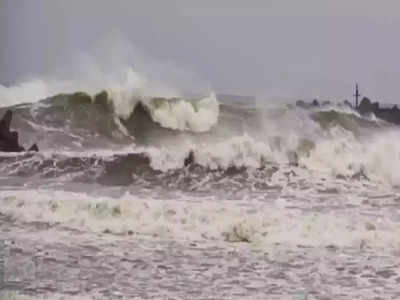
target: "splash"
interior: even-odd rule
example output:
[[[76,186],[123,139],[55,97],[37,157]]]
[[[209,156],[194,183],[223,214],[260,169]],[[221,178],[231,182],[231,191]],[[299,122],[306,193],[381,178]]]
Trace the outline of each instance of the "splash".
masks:
[[[72,54],[69,62],[54,67],[52,72],[35,76],[31,79],[22,81],[8,87],[0,85],[0,107],[14,105],[26,102],[32,103],[60,94],[69,94],[81,91],[93,96],[100,91],[106,90],[111,96],[118,114],[125,117],[129,116],[133,109],[137,99],[161,97],[166,98],[176,97],[181,98],[187,94],[208,95],[212,93],[208,85],[191,72],[179,66],[161,61],[151,57],[121,36],[117,35],[107,37],[101,40],[91,49],[85,52]]]

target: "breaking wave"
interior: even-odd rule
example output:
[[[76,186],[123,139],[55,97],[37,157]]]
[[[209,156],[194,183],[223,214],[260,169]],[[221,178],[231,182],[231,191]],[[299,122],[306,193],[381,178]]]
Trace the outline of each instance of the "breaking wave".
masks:
[[[69,228],[80,231],[84,230],[111,235],[145,238],[177,239],[183,241],[204,241],[213,242],[218,241],[251,243],[263,247],[280,244],[291,248],[300,245],[304,247],[358,247],[363,244],[381,250],[397,248],[399,239],[397,223],[389,218],[372,223],[368,215],[361,216],[354,212],[326,212],[321,214],[305,213],[298,210],[294,211],[285,207],[286,200],[279,198],[272,203],[255,202],[235,204],[228,200],[198,202],[185,195],[175,199],[164,199],[160,201],[150,198],[143,198],[126,193],[117,198],[83,195],[79,193],[56,191],[50,194],[43,190],[28,190],[30,191],[8,192],[2,194],[2,213],[28,224],[42,222],[49,228]]]
[[[92,96],[85,93],[60,94],[34,103],[21,104],[0,108],[0,114],[10,107],[15,113],[13,126],[19,130],[21,141],[27,144],[37,142],[41,150],[40,154],[26,154],[15,156],[1,156],[0,167],[3,173],[16,176],[65,177],[80,181],[90,180],[107,185],[131,185],[139,178],[157,182],[171,182],[167,179],[185,177],[189,183],[192,177],[210,175],[210,181],[239,174],[242,182],[247,182],[248,170],[256,171],[287,168],[297,169],[301,168],[335,177],[360,178],[382,181],[394,185],[400,184],[399,170],[400,134],[397,127],[374,118],[363,117],[350,110],[337,107],[317,110],[305,110],[290,106],[272,107],[258,104],[235,106],[228,102],[219,103],[215,94],[195,99],[148,97],[127,93],[118,93],[114,91],[102,91]],[[191,152],[194,159],[190,163],[198,168],[187,168],[186,160]],[[184,188],[183,181],[177,184]],[[184,168],[185,172],[175,171]]]

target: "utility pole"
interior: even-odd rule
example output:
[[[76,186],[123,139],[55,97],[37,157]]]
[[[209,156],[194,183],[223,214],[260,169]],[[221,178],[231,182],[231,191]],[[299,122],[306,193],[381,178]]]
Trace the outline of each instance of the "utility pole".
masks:
[[[356,90],[354,95],[353,95],[355,98],[355,109],[358,109],[359,101],[358,101],[360,96],[362,95],[359,92],[358,85],[356,82]]]

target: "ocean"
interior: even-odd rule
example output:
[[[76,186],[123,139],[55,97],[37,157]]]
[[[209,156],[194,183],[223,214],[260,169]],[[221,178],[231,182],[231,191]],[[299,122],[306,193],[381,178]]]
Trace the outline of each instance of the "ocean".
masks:
[[[302,109],[290,103],[258,101],[232,101],[211,93],[203,97],[181,98],[130,96],[117,91],[105,91],[97,94],[75,93],[58,94],[39,101],[2,104],[0,117],[10,108],[14,113],[12,128],[19,132],[19,140],[25,147],[37,142],[40,152],[0,153],[0,299],[318,299],[400,299],[400,128],[371,116],[361,116],[347,106],[339,105]]]

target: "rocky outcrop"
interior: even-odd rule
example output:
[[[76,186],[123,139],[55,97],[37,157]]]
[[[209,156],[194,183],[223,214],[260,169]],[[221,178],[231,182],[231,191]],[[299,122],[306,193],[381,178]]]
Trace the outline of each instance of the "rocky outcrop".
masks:
[[[311,102],[306,102],[302,100],[298,100],[296,103],[296,106],[301,107],[306,109],[310,108],[314,108],[330,106],[332,105],[332,102],[328,100],[327,100],[320,102],[316,99],[315,99]]]
[[[298,100],[296,103],[296,106],[301,107],[306,109],[309,108],[313,108],[320,107],[320,103],[315,99],[310,103],[306,102],[302,100]]]
[[[193,150],[191,150],[188,155],[184,160],[184,167],[189,166],[195,163],[195,159]]]
[[[381,108],[379,102],[372,102],[368,97],[363,97],[359,105],[355,110],[359,113],[364,116],[369,116],[367,115],[374,114],[378,118],[388,122],[400,125],[400,110],[396,104],[390,108]],[[311,109],[321,107],[328,106],[331,104],[327,101],[323,101],[321,105],[316,99],[311,102],[306,102],[302,100],[298,100],[296,103],[296,106],[306,109]],[[339,107],[347,106],[354,109],[351,103],[347,100],[343,102],[338,104]]]
[[[368,115],[372,113],[378,118],[386,121],[391,123],[398,124],[400,125],[400,111],[397,106],[398,105],[395,105],[391,108],[380,108],[380,106],[378,102],[371,102],[371,100],[366,97],[364,97],[361,102],[357,110],[361,115]]]
[[[7,110],[0,122],[0,152],[21,152],[26,150],[19,143],[19,136],[18,132],[10,130],[11,123],[12,119],[12,110]],[[38,151],[38,148],[36,144],[33,144],[27,151]]]

